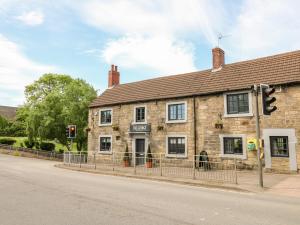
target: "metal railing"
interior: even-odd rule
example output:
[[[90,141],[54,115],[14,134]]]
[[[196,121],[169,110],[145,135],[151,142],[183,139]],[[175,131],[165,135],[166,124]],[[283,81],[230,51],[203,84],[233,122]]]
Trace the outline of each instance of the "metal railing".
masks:
[[[8,145],[0,144],[0,150],[2,150],[2,153],[12,154],[16,154],[22,153],[26,154],[26,156],[30,157],[46,159],[61,161],[63,161],[64,155],[65,154],[54,152],[56,151],[50,151],[40,150],[28,148],[21,147],[17,147],[10,145]],[[4,151],[6,152],[3,152]]]
[[[119,173],[123,173],[139,175],[154,176],[160,176],[176,178],[192,179],[209,181],[213,181],[229,183],[237,183],[237,163],[236,159],[228,158],[225,159],[220,157],[209,157],[208,160],[200,161],[200,155],[195,155],[192,160],[185,158],[174,158],[168,157],[164,154],[158,154],[152,153],[152,158],[148,160],[145,156],[139,157],[134,157],[133,153],[128,153],[128,157],[124,157],[125,152],[121,152],[105,155],[92,154],[92,155],[74,154],[70,152],[64,154],[64,164],[70,166],[76,166],[95,169],[95,170],[112,171]]]

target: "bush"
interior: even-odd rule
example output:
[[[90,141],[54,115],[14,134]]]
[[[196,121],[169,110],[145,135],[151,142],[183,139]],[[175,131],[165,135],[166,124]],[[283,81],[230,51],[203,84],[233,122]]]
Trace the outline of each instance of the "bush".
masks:
[[[59,153],[62,154],[64,153],[64,149],[59,149]]]
[[[48,151],[53,151],[55,148],[55,144],[48,142],[41,142],[40,145],[40,149]]]
[[[16,143],[16,140],[11,138],[1,138],[0,140],[0,144],[14,145],[12,144]]]
[[[40,149],[40,142],[35,142],[34,144],[36,149]]]
[[[25,141],[24,139],[24,143],[27,148],[33,148],[34,146],[34,142],[33,141],[29,141],[27,138]]]

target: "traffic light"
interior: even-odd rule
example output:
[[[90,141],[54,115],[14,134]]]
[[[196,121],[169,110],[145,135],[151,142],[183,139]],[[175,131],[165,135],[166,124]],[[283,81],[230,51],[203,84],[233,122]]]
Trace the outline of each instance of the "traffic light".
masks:
[[[76,138],[76,132],[77,134],[76,125],[68,125],[68,127],[66,129],[66,134],[67,138]]]
[[[261,84],[260,87],[261,87],[262,103],[263,115],[271,115],[271,113],[277,110],[277,107],[273,105],[270,105],[276,101],[276,98],[274,96],[270,96],[275,92],[275,88],[270,88],[269,85],[265,85]]]
[[[70,133],[69,138],[76,138],[76,125],[69,125],[69,127]]]

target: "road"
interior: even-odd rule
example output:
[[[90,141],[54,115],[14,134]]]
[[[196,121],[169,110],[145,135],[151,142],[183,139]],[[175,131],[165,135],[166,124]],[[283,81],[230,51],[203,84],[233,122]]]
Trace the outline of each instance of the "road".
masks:
[[[266,225],[300,225],[300,199],[259,194],[241,193],[236,192],[210,189],[153,181],[85,173],[67,170],[54,167],[55,162],[10,156],[0,154],[0,225],[95,225],[99,224],[108,225],[146,225],[150,224],[161,225],[175,224],[182,225],[188,224],[227,225],[239,224],[244,225]]]

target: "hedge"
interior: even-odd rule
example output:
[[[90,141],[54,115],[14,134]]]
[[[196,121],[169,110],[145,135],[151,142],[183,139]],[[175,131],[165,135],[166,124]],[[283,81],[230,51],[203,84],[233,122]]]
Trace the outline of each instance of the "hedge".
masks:
[[[0,138],[0,144],[14,145],[12,144],[16,143],[16,140],[11,138]]]
[[[40,145],[40,149],[48,151],[53,151],[55,148],[55,144],[48,142],[41,142]]]

